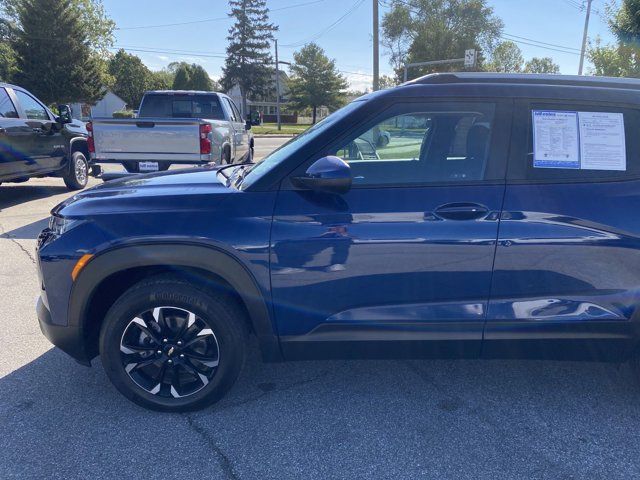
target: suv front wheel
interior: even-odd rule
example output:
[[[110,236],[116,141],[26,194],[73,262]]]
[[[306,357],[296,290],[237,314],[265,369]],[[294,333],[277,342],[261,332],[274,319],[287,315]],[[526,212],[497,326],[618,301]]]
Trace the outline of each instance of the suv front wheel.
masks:
[[[116,388],[131,401],[148,408],[164,411],[187,411],[204,407],[218,401],[234,384],[244,364],[246,352],[246,331],[241,312],[234,300],[223,294],[214,293],[182,280],[169,277],[157,277],[139,283],[121,296],[113,305],[105,317],[100,336],[100,352],[105,371]]]

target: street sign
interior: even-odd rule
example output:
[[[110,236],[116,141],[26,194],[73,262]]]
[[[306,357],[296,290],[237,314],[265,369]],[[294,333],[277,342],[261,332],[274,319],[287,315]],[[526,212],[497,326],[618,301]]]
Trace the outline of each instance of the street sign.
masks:
[[[475,67],[477,58],[477,54],[475,49],[467,49],[465,52],[464,63],[464,67],[467,68],[471,68]]]

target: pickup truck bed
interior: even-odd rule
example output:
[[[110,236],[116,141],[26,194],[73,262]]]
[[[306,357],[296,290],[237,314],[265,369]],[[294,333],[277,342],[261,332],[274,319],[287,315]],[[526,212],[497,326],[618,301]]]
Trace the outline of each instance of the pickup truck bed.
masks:
[[[230,163],[251,160],[253,151],[253,138],[250,131],[251,125],[244,122],[238,109],[229,97],[221,93],[193,91],[153,91],[145,93],[141,103],[138,118],[130,119],[96,118],[87,127],[91,136],[90,147],[92,159],[98,163],[122,163],[129,172],[165,170],[172,164]]]
[[[100,118],[92,121],[95,146],[95,152],[93,156],[96,162],[109,163],[119,163],[123,161],[169,161],[173,163],[206,163],[212,161],[210,154],[202,154],[200,143],[200,126],[203,122],[198,119],[177,119],[155,118],[133,119],[104,119]]]

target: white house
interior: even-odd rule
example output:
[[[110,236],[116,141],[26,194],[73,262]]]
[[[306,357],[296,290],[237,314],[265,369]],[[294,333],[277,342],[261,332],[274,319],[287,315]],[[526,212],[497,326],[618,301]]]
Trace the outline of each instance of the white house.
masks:
[[[87,121],[91,118],[102,117],[112,117],[113,112],[125,109],[126,105],[125,101],[108,89],[107,92],[103,98],[94,105],[85,103],[75,103],[71,105],[73,118],[79,119],[83,121]]]

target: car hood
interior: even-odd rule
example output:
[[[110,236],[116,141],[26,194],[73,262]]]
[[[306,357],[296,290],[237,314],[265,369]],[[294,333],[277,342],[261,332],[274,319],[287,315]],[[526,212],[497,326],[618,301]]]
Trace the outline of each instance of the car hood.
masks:
[[[110,181],[78,193],[53,209],[52,214],[64,216],[82,216],[90,214],[103,213],[134,212],[163,211],[210,208],[212,201],[220,202],[220,197],[239,192],[222,183],[217,174],[218,167],[203,167],[129,176]]]

